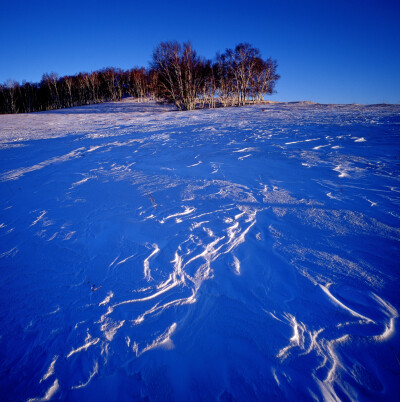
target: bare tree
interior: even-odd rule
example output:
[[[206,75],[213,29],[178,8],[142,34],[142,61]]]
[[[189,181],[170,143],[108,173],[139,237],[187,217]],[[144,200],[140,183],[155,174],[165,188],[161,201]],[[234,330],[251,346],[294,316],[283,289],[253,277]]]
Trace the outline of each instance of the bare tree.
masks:
[[[63,77],[63,80],[66,91],[67,101],[67,107],[71,107],[73,106],[72,93],[72,86],[73,80],[71,76],[67,76]]]
[[[58,77],[56,73],[52,72],[53,73],[47,73],[43,74],[42,83],[48,87],[51,96],[50,100],[50,104],[52,109],[60,108],[60,100],[59,93],[57,85]]]
[[[234,101],[235,88],[234,87],[234,76],[230,67],[226,59],[226,55],[217,55],[217,62],[214,68],[216,72],[217,80],[217,92],[219,100],[224,107],[233,105]]]
[[[189,42],[182,45],[176,42],[162,42],[154,51],[153,56],[152,69],[158,73],[158,77],[159,95],[165,98],[176,105],[179,110],[194,110],[200,90],[201,82],[201,59],[199,58]]]
[[[176,64],[180,65],[177,61],[181,50],[180,45],[176,42],[161,42],[153,53],[152,66],[153,70],[157,73],[158,83],[158,97],[164,97],[169,101],[173,103],[181,110],[181,103],[179,99],[179,88],[177,88],[178,84],[176,74]]]
[[[17,95],[19,88],[18,82],[17,82],[10,79],[6,82],[5,86],[6,90],[6,94],[5,99],[7,103],[7,108],[9,113],[18,113],[17,102]]]
[[[242,43],[237,45],[234,50],[228,48],[225,52],[224,59],[227,67],[233,78],[234,85],[237,99],[237,105],[240,106],[245,104],[248,97],[250,82],[252,80],[260,53],[258,49],[253,48],[249,43]]]
[[[262,59],[258,59],[256,65],[255,71],[252,77],[251,82],[251,90],[253,95],[253,99],[255,103],[260,102],[264,99],[267,94],[273,94],[276,82],[280,77],[277,73],[277,61],[270,58],[264,61]]]
[[[146,72],[144,68],[136,68],[131,70],[130,70],[129,74],[130,88],[131,88],[130,92],[131,96],[133,96],[137,97],[138,101],[138,102],[144,98],[146,94]]]

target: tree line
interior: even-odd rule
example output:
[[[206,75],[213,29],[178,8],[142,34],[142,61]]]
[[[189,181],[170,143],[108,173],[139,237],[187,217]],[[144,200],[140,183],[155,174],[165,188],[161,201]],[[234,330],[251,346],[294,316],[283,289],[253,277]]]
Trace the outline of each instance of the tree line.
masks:
[[[134,97],[139,101],[148,98],[175,104],[178,110],[192,110],[196,108],[212,108],[222,106],[240,106],[249,103],[261,103],[267,94],[273,94],[276,82],[279,78],[276,60],[262,58],[259,50],[247,43],[241,43],[233,49],[226,49],[224,53],[218,54],[213,61],[200,57],[189,42],[182,44],[174,41],[160,43],[153,52],[152,61],[148,69],[141,67],[125,70],[111,67],[89,73],[82,73],[60,77],[56,73],[44,74],[40,83],[18,82],[9,80],[0,86],[0,113],[21,113],[42,111],[112,101],[117,101],[126,96]]]

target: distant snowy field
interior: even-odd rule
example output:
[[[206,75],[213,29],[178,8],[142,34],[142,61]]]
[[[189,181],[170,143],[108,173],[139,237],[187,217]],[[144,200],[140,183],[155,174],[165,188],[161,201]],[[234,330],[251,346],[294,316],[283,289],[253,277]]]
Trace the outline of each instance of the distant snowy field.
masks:
[[[23,115],[0,115],[0,400],[60,399],[90,401],[157,400],[197,401],[302,400],[398,400],[400,389],[400,337],[397,324],[400,308],[400,106],[276,104],[177,113],[168,106],[128,101]]]

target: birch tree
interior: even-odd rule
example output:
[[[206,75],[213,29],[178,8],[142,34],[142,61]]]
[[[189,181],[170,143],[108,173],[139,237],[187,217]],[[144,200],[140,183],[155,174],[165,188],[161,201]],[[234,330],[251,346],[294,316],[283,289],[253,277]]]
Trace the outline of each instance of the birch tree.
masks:
[[[172,42],[164,42],[160,43],[153,53],[152,69],[158,73],[158,81],[159,95],[177,106],[178,110],[191,110],[195,109],[201,87],[201,59],[199,58],[189,42],[185,43],[181,46],[177,41]]]

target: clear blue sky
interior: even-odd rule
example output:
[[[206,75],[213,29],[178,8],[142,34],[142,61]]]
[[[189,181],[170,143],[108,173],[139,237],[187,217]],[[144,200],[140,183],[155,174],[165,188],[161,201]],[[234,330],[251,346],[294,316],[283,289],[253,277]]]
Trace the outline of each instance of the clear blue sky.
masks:
[[[400,0],[285,0],[175,1],[171,0],[139,1],[93,1],[3,0],[0,9],[0,83],[10,78],[19,81],[40,81],[43,73],[53,71],[61,75],[94,70],[109,66],[126,69],[136,66],[148,66],[153,49],[159,42],[167,40],[190,41],[199,54],[209,58],[228,47],[233,47],[240,42],[249,42],[260,49],[264,57],[270,56],[278,60],[280,79],[277,86],[277,93],[270,98],[283,101],[298,100],[309,100],[328,103],[400,103]]]

